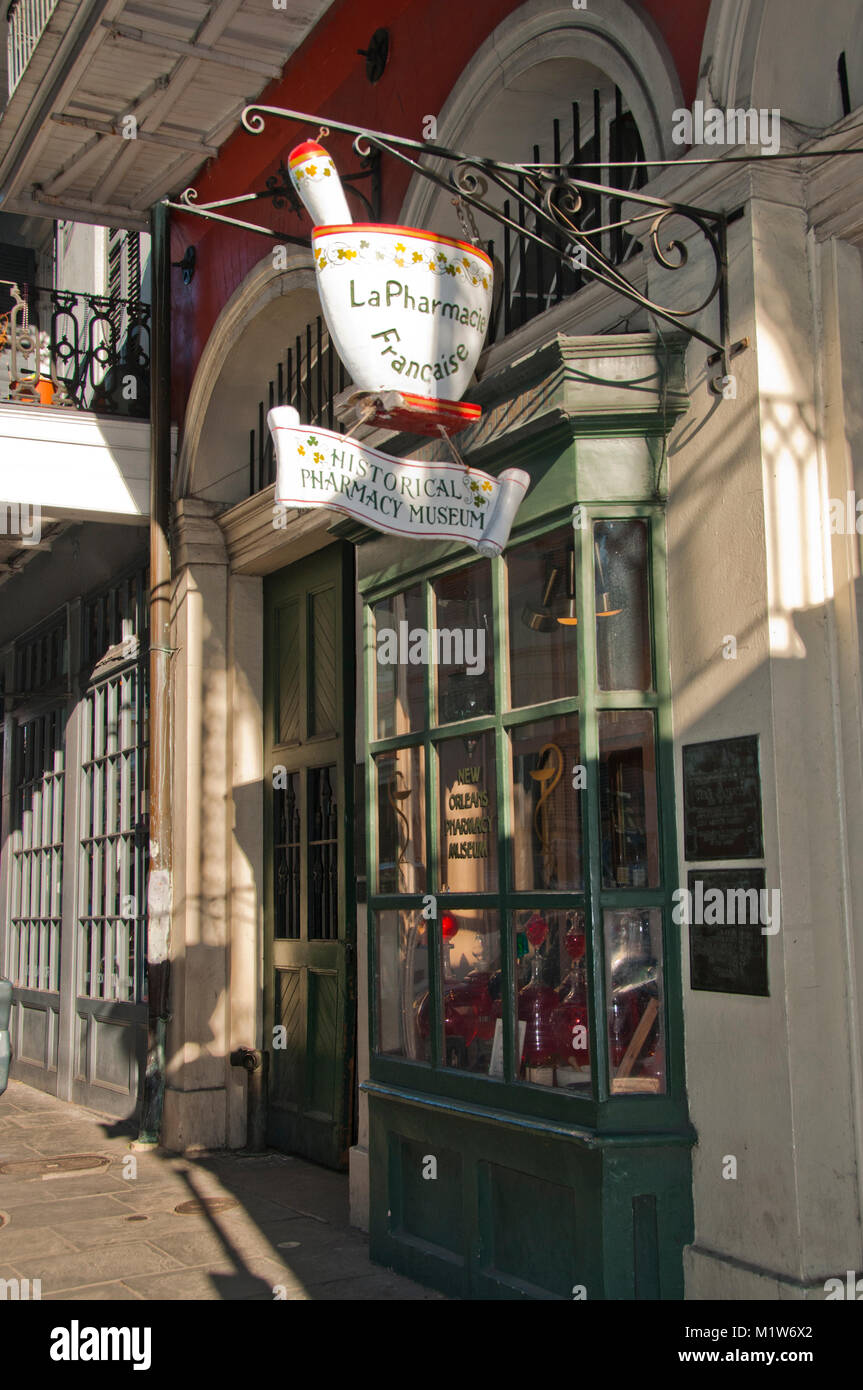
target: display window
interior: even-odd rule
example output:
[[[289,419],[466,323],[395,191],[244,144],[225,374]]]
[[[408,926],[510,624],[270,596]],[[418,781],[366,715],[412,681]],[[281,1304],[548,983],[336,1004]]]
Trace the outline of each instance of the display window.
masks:
[[[618,504],[544,521],[518,536],[500,558],[449,561],[394,588],[367,594],[370,918],[374,1014],[372,1077],[535,1113],[595,1116],[637,1102],[646,1117],[674,1091],[679,1072],[673,1040],[679,1039],[679,962],[668,937],[675,856],[664,621],[661,511]]]

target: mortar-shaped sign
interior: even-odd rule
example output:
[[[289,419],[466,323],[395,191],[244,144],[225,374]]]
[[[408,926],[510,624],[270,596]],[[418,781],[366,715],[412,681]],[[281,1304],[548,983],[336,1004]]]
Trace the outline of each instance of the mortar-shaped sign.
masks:
[[[331,338],[358,392],[397,391],[410,394],[412,425],[418,432],[433,432],[437,419],[452,431],[479,417],[479,408],[460,401],[472,378],[488,331],[493,295],[493,264],[484,250],[468,242],[413,227],[369,223],[353,224],[333,160],[316,141],[305,141],[288,156],[291,180],[315,223],[312,240],[319,295]],[[424,428],[419,420],[424,408],[432,425]]]

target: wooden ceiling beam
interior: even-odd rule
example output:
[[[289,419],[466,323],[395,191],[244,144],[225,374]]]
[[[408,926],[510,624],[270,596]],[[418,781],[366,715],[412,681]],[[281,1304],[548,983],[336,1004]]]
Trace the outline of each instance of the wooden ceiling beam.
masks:
[[[102,24],[114,38],[142,44],[166,52],[173,52],[199,60],[261,75],[272,79],[281,76],[281,66],[242,56],[219,51],[206,45],[175,39],[167,35],[122,24],[109,20],[103,20]]]
[[[178,57],[163,90],[157,97],[143,119],[145,128],[156,133],[199,72],[199,60],[189,57]],[[194,43],[210,46],[221,37],[222,33],[241,7],[243,0],[216,0],[195,33]],[[105,172],[101,184],[102,196],[109,199],[128,174],[134,161],[135,151],[127,146],[117,151]],[[210,140],[206,132],[201,132],[202,144],[219,146],[221,142]]]
[[[94,131],[125,140],[129,143],[139,142],[152,143],[205,156],[216,154],[218,150],[217,146],[205,144],[202,140],[197,140],[180,136],[167,136],[138,129],[134,138],[123,135],[122,120],[115,123],[59,113],[52,113],[51,120],[62,125],[72,126]]]

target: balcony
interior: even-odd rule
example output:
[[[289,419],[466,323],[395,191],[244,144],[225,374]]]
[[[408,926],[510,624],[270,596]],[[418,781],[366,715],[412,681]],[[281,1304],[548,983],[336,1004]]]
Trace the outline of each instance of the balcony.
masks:
[[[59,0],[12,0],[7,11],[7,60],[8,92],[10,97],[15,91],[48,22]]]
[[[37,506],[47,515],[71,519],[128,520],[147,517],[149,482],[149,305],[142,302],[4,282],[0,282],[0,498],[10,504]]]

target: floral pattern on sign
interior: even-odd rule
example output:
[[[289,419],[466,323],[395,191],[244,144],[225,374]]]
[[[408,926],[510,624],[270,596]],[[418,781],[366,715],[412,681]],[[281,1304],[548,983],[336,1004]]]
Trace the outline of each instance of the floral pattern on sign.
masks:
[[[331,177],[334,166],[331,162],[320,166],[314,164],[310,164],[304,168],[298,167],[292,170],[293,177],[298,181],[304,178],[308,181],[314,181],[318,180],[322,177]]]
[[[379,247],[372,247],[368,241],[360,241],[359,250],[329,238],[326,247],[319,244],[315,250],[315,260],[320,273],[329,266],[335,266],[357,259],[367,262],[383,262],[388,260],[400,268],[414,269],[421,266],[440,276],[461,276],[475,286],[480,285],[487,290],[490,284],[490,273],[487,267],[475,259],[465,254],[449,254],[433,245],[426,245],[411,251],[401,240],[385,250]]]

